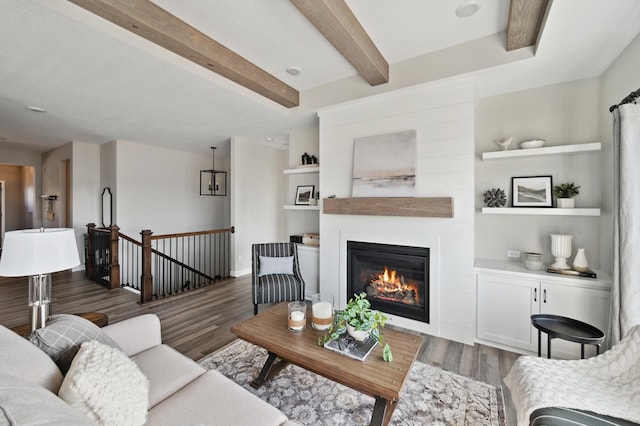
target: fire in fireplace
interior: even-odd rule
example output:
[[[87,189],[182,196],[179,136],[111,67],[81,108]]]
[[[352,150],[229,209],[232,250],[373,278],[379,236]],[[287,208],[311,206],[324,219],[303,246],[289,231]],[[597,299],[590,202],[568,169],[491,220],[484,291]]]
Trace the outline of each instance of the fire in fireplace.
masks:
[[[379,274],[374,274],[366,288],[368,296],[407,304],[411,305],[420,304],[420,294],[417,283],[407,282],[403,275],[399,275],[395,269],[389,270],[385,265],[383,273]]]
[[[360,242],[347,241],[347,298],[353,297],[353,294],[365,292],[373,308],[388,313],[424,322],[429,323],[429,248]]]

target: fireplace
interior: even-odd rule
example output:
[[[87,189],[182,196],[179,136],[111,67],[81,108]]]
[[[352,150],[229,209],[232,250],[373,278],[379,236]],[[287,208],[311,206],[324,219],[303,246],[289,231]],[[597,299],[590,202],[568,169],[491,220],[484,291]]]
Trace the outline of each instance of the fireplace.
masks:
[[[429,323],[429,248],[351,241],[347,241],[347,300],[355,295],[365,291],[373,309],[419,321]]]

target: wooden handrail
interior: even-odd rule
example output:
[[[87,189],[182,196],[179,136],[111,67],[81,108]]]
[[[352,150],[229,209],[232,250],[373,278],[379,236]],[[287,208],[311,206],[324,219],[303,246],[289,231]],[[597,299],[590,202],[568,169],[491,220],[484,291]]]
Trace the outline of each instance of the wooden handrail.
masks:
[[[119,233],[119,236],[124,239],[136,245],[141,246],[142,246],[142,243],[122,233]]]
[[[227,232],[234,233],[236,228],[232,226],[232,227],[224,229],[213,230],[205,231],[200,231],[184,233],[159,235],[151,236],[151,240],[155,240],[173,238],[194,236],[214,234],[225,233]]]

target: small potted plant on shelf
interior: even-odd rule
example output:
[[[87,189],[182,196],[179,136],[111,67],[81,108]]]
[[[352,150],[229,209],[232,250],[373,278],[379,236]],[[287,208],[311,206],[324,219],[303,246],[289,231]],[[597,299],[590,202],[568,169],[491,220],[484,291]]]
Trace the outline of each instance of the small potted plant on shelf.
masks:
[[[337,340],[345,333],[347,333],[356,340],[361,341],[368,337],[376,341],[382,346],[383,337],[380,333],[380,328],[384,327],[388,317],[382,313],[376,310],[372,310],[370,302],[366,298],[367,294],[363,292],[355,295],[348,302],[344,310],[336,312],[334,322],[331,327],[325,335],[319,338],[318,343],[321,347],[327,342],[331,340]],[[382,348],[384,361],[391,362],[393,358],[389,344],[385,344]]]
[[[557,196],[557,202],[556,204],[558,208],[574,208],[575,204],[575,200],[572,198],[580,193],[580,186],[575,184],[574,182],[568,182],[560,185],[554,186],[553,191],[553,195]]]

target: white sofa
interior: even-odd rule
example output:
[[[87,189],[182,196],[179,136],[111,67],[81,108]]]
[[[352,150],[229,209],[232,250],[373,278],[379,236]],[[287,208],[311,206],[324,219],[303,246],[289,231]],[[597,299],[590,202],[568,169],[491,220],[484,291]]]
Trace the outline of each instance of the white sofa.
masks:
[[[136,364],[149,381],[149,409],[147,417],[147,425],[297,425],[298,423],[290,421],[281,411],[263,401],[216,371],[208,371],[167,345],[162,344],[160,322],[157,316],[146,314],[113,324],[102,328]],[[32,425],[39,424],[55,425],[94,424],[91,419],[56,396],[64,377],[52,359],[32,343],[0,325],[0,424]]]

